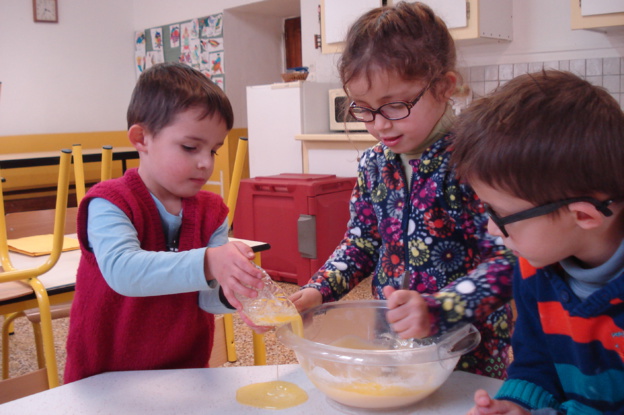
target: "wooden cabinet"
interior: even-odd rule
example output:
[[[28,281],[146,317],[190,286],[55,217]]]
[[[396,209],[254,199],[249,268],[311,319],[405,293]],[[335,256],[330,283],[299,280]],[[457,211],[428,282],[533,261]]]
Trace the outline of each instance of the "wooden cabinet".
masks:
[[[571,29],[595,29],[624,28],[624,2],[615,0],[570,0],[571,14]],[[587,2],[584,7],[582,1]]]
[[[382,0],[321,0],[320,4],[321,10],[321,39],[322,53],[326,54],[342,52],[346,35],[349,28],[357,19],[366,12],[382,5]]]
[[[461,42],[468,41],[500,40],[511,41],[513,37],[512,24],[512,0],[418,0],[428,5],[445,21],[454,39]],[[368,0],[366,5],[360,5],[360,13],[355,16],[351,14],[340,17],[330,13],[340,13],[343,6],[335,7],[335,3],[345,0],[321,0],[322,53],[340,53],[345,45],[330,34],[337,33],[335,25],[339,22],[346,27],[341,29],[346,35],[346,28],[360,15],[365,11],[380,5],[381,1]],[[393,0],[386,0],[389,5],[393,4]]]
[[[486,39],[512,41],[512,0],[419,0],[432,8],[436,14],[444,20],[455,41],[476,40],[485,40]]]

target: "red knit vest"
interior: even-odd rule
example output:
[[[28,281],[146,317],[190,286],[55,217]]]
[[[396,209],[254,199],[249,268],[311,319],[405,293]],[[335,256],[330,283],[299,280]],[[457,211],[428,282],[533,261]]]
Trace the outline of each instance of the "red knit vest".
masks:
[[[107,371],[115,371],[206,367],[210,356],[214,333],[214,316],[205,312],[198,307],[198,292],[146,297],[129,297],[120,295],[111,289],[102,276],[93,253],[88,249],[87,232],[88,201],[97,197],[104,198],[112,202],[126,214],[136,228],[142,249],[150,251],[166,251],[166,244],[161,222],[156,205],[136,170],[130,168],[122,178],[102,182],[92,188],[87,194],[80,206],[78,216],[78,234],[82,253],[76,281],[76,291],[70,317],[70,326],[67,343],[67,358],[64,379],[66,383]],[[214,231],[224,222],[228,210],[219,195],[202,191],[195,196],[183,200],[183,217],[180,230],[179,251],[205,247]]]

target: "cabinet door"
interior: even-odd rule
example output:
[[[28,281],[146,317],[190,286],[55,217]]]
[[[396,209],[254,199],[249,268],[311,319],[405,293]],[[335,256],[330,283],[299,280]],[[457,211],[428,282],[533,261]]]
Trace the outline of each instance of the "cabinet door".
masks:
[[[620,27],[624,26],[624,0],[570,0],[571,16],[571,29],[590,29],[599,28]]]
[[[624,12],[624,0],[593,0],[589,1],[581,1],[581,16],[599,15],[610,14],[615,13]]]
[[[349,27],[363,14],[372,9],[382,5],[382,0],[321,0],[321,29],[322,53],[337,53],[342,51],[344,46],[344,42]]]
[[[467,10],[467,4],[466,0],[419,0],[423,3],[428,5],[446,24],[449,29],[463,28],[468,25]],[[409,3],[413,3],[415,1],[408,1]]]

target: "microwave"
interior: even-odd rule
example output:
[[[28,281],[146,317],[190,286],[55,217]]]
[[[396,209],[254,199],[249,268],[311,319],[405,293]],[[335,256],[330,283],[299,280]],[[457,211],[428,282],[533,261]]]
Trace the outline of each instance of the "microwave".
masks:
[[[352,132],[357,131],[367,131],[364,123],[355,120],[348,111],[349,103],[348,98],[342,88],[337,89],[329,89],[329,107],[330,131],[348,131]]]

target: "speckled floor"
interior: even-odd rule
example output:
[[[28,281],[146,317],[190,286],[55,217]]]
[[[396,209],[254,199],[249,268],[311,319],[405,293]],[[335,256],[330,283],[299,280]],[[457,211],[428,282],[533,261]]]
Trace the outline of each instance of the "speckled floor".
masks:
[[[11,377],[30,372],[37,368],[36,356],[32,330],[29,322],[24,318],[20,318],[15,323],[15,334],[11,336],[9,345],[10,355],[9,368]],[[234,314],[235,336],[235,341],[238,358],[236,362],[226,364],[226,366],[249,366],[253,365],[252,331]],[[294,353],[279,342],[272,331],[265,334],[265,339],[267,359],[267,364],[278,364],[297,363]],[[61,380],[65,363],[65,344],[68,328],[69,318],[53,320],[57,358]],[[341,301],[371,298],[370,289],[370,277],[360,284]],[[294,284],[280,282],[279,285],[289,294],[296,291],[300,288]]]

